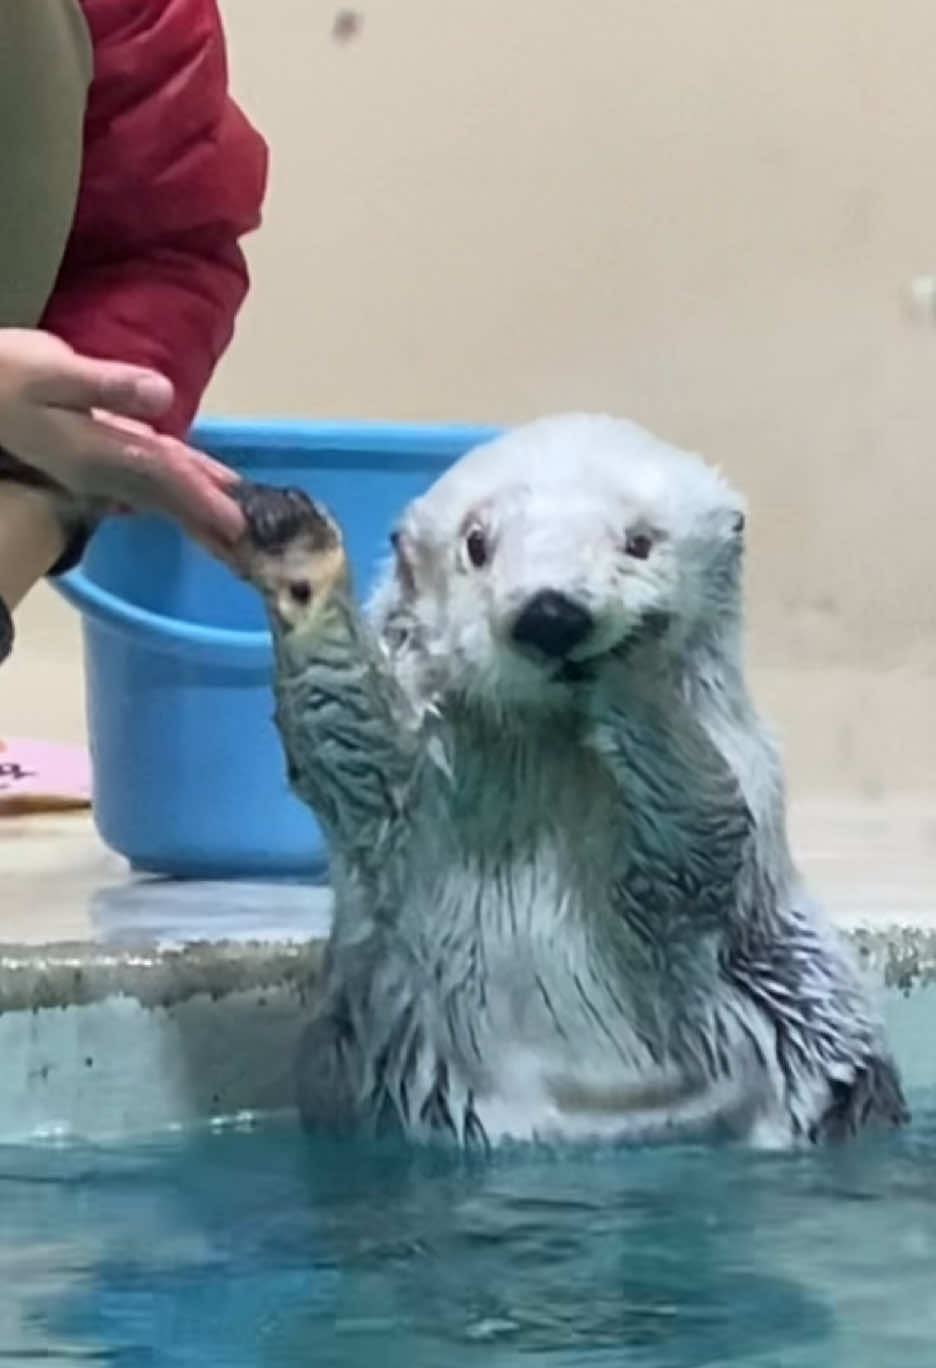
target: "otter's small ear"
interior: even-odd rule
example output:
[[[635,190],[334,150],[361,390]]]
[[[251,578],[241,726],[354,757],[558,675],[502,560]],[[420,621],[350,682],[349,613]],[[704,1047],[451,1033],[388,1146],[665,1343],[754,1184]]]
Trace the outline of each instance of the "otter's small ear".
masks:
[[[743,508],[723,506],[708,513],[704,521],[702,535],[717,544],[739,550],[743,547],[746,522],[746,512]]]
[[[392,531],[390,535],[390,542],[395,558],[396,577],[404,597],[409,598],[415,594],[415,581],[412,555],[405,532],[398,528]]]

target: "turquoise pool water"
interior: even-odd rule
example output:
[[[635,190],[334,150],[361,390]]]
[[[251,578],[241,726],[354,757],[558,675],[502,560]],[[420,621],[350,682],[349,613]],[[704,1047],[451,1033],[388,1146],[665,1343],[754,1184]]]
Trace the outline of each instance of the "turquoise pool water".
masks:
[[[728,1368],[930,1368],[936,1360],[936,1095],[915,1096],[915,1122],[905,1135],[840,1151],[793,1158],[696,1149],[503,1154],[485,1164],[434,1154],[311,1145],[290,1125],[176,1136],[145,1145],[0,1147],[0,1363],[104,1363],[139,1368],[460,1368],[547,1364],[554,1368]]]

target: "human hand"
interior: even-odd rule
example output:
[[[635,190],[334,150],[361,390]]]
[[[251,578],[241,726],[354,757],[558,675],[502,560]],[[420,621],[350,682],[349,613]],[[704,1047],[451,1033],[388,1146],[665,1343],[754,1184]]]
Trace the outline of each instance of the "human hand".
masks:
[[[243,515],[228,491],[238,480],[236,473],[178,440],[155,432],[149,424],[172,404],[172,384],[158,373],[120,363],[82,358],[60,339],[37,330],[0,329],[0,445],[68,491],[80,506],[99,508],[113,506],[160,513],[174,519],[214,554],[223,555],[244,533]]]

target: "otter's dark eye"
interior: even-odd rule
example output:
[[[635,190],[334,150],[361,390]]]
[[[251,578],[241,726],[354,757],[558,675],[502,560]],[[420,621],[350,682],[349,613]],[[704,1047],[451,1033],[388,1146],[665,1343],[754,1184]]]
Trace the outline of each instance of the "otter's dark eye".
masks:
[[[471,564],[476,568],[481,568],[486,564],[488,557],[488,550],[487,541],[483,531],[476,526],[468,532],[465,541],[467,553]]]
[[[312,595],[311,584],[306,580],[298,580],[290,583],[289,588],[289,593],[293,602],[299,605],[305,605],[310,602]]]
[[[648,558],[653,544],[652,539],[648,534],[639,532],[627,533],[625,544],[625,550],[628,555],[638,559],[644,560]]]

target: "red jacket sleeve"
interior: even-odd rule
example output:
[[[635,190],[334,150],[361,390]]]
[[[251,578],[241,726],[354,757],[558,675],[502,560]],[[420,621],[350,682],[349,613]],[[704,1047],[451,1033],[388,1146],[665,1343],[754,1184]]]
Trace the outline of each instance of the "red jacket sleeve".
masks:
[[[248,289],[247,268],[238,240],[259,225],[267,174],[267,146],[229,97],[224,36],[215,0],[82,0],[96,62],[85,124],[85,151],[76,217],[59,276],[41,324],[84,354],[151,366],[167,375],[176,387],[176,402],[160,427],[181,435],[192,420],[216,365],[232,338],[235,319]]]

